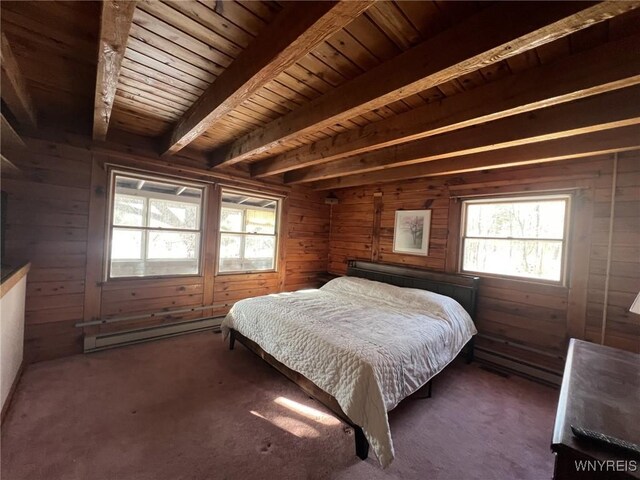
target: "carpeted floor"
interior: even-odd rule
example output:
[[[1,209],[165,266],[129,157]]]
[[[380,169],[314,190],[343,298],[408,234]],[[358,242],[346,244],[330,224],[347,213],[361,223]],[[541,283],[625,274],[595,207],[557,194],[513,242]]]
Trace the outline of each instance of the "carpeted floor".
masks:
[[[373,457],[362,463],[354,454],[353,432],[241,345],[229,352],[218,334],[202,333],[87,355],[81,355],[30,366],[23,376],[1,434],[2,479],[139,479],[380,479],[551,479],[553,462],[549,445],[558,391],[517,377],[506,378],[462,362],[453,364],[434,380],[434,398],[407,400],[389,415],[397,459],[384,471]]]

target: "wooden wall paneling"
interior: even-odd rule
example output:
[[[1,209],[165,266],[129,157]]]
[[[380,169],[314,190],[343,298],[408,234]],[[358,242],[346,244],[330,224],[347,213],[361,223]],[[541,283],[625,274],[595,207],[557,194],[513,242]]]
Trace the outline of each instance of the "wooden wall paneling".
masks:
[[[383,202],[383,192],[375,192],[373,196],[374,210],[374,219],[372,231],[372,238],[373,238],[371,250],[371,261],[376,262],[379,260],[380,254],[381,218],[382,220]]]
[[[460,246],[461,232],[462,210],[462,202],[457,198],[450,198],[449,201],[448,218],[447,233],[447,243],[445,265],[445,271],[449,273],[454,273],[458,272],[458,267],[460,263]]]
[[[318,285],[318,274],[326,270],[329,236],[329,208],[324,203],[324,195],[305,188],[289,188],[253,181],[248,183],[231,174],[216,174],[197,168],[198,162],[192,158],[184,169],[162,170],[140,148],[130,147],[110,148],[110,143],[84,143],[71,135],[68,143],[26,137],[27,150],[16,151],[15,160],[25,173],[21,176],[10,176],[2,169],[2,186],[9,194],[9,217],[6,231],[8,254],[17,261],[32,260],[26,307],[26,349],[28,363],[81,352],[83,330],[74,326],[82,321],[142,314],[170,312],[166,315],[102,325],[84,332],[115,332],[202,317],[208,313],[219,315],[226,313],[228,308],[170,313],[171,309],[196,308],[216,302],[231,303],[243,298]],[[214,275],[217,251],[218,197],[213,186],[207,201],[208,219],[204,235],[203,276],[109,281],[102,282],[108,181],[105,163],[131,168],[216,183],[220,181],[239,188],[280,195],[290,194],[288,212],[282,217],[281,256],[283,279],[276,273],[229,275]]]
[[[593,229],[588,287],[588,300],[586,318],[586,338],[597,343],[601,342],[602,318],[603,310],[606,309],[607,321],[605,336],[605,344],[619,348],[640,352],[640,317],[627,311],[640,289],[640,252],[637,248],[640,228],[640,169],[637,164],[640,159],[636,151],[619,155],[617,185],[615,194],[616,208],[620,210],[615,212],[612,249],[612,258],[609,285],[608,304],[604,306],[604,296],[608,243],[609,215],[611,203],[611,175],[604,175],[596,180],[594,207]]]
[[[202,249],[203,253],[202,260],[203,264],[202,267],[204,276],[203,285],[203,305],[210,305],[214,303],[214,296],[215,274],[217,266],[218,237],[220,206],[220,186],[217,184],[207,186],[207,200],[205,213],[206,217],[203,239],[204,244]],[[213,309],[209,309],[203,312],[203,316],[214,315]]]
[[[318,275],[326,271],[329,247],[330,207],[324,203],[325,195],[305,188],[293,188],[288,197],[287,233],[283,240],[286,244],[286,259],[285,266],[286,274],[282,290],[288,291],[319,286]]]
[[[27,363],[81,352],[81,331],[74,326],[83,318],[85,272],[87,256],[87,232],[89,204],[89,189],[91,174],[91,157],[84,152],[64,152],[58,149],[42,148],[25,138],[27,149],[16,153],[13,157],[24,173],[19,176],[7,178],[7,172],[2,171],[2,189],[8,192],[8,216],[5,233],[8,258],[16,261],[29,260],[32,264],[27,287],[28,292],[25,316],[25,358]]]
[[[593,195],[594,185],[592,181],[588,181],[585,188],[573,195],[572,202],[571,220],[568,265],[570,269],[568,275],[568,281],[570,285],[568,300],[567,319],[567,333],[569,337],[581,339],[585,337],[586,321],[586,314],[588,295],[589,266],[590,252],[592,232],[591,227],[593,215]]]
[[[289,197],[281,200],[280,213],[279,236],[279,245],[277,253],[278,255],[277,261],[278,279],[278,283],[277,287],[278,291],[283,291],[286,282],[287,268],[287,252],[289,223],[288,219],[289,215],[290,201]]]
[[[85,274],[84,307],[83,316],[83,323],[98,320],[101,315],[102,284],[104,280],[105,254],[106,219],[108,214],[108,175],[105,165],[106,158],[99,155],[92,155],[92,163],[87,233],[87,260]],[[94,335],[100,330],[96,327],[87,326],[82,328],[85,335]]]

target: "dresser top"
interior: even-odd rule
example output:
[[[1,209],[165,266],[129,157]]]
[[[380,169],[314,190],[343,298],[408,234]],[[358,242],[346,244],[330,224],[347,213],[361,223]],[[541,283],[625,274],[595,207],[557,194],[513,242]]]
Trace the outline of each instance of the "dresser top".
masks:
[[[580,340],[572,339],[569,346],[552,441],[552,450],[556,451],[566,448],[574,450],[595,459],[622,459],[626,457],[599,449],[591,444],[576,439],[572,434],[571,425],[577,426],[603,433],[627,441],[640,444],[640,355]]]

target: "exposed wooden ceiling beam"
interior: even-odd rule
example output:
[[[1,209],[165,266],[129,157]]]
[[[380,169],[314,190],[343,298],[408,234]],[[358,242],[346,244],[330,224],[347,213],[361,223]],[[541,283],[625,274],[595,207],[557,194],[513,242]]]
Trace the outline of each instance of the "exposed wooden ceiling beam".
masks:
[[[626,126],[640,123],[640,86],[634,86],[612,92],[569,103],[559,105],[436,136],[359,155],[324,164],[287,172],[285,176],[285,183],[303,183],[391,168],[522,145]]]
[[[0,113],[0,134],[1,144],[3,149],[7,147],[25,147],[25,143],[20,136],[11,125],[3,113]]]
[[[436,161],[356,175],[336,178],[310,184],[315,190],[328,190],[434,176],[493,169],[563,160],[640,149],[640,128],[636,125],[613,130],[609,130],[539,143],[502,149],[498,152],[488,152]]]
[[[319,43],[348,24],[373,4],[373,0],[363,1],[331,1],[299,2],[287,4],[272,23],[245,49],[188,110],[174,128],[164,148],[164,153],[173,154],[187,145],[227,114],[238,106],[259,89],[312,50]]]
[[[14,173],[18,173],[22,171],[2,153],[0,153],[0,163],[1,167],[0,169],[4,172],[8,171]]]
[[[97,140],[105,140],[107,133],[112,109],[115,97],[122,60],[125,52],[130,29],[137,2],[128,0],[103,0],[102,7],[98,55],[98,61],[94,102],[93,138]]]
[[[252,176],[258,178],[281,173],[291,170],[315,165],[385,147],[455,130],[517,114],[594,95],[640,83],[640,34],[574,55],[562,60],[525,71],[491,83],[357,129],[351,130],[250,165]]]
[[[13,115],[21,124],[36,128],[37,124],[37,116],[34,104],[28,92],[25,80],[21,72],[16,59],[14,56],[7,38],[3,32],[1,35],[1,55],[0,59],[1,69],[1,96]]]
[[[576,31],[638,7],[640,2],[612,2],[601,2],[596,5],[570,2],[548,2],[543,9],[534,2],[500,3],[483,11],[469,19],[376,67],[298,109],[255,130],[215,152],[212,157],[214,167],[233,164],[258,154],[263,154],[280,143],[336,124],[476,70],[565,36]]]

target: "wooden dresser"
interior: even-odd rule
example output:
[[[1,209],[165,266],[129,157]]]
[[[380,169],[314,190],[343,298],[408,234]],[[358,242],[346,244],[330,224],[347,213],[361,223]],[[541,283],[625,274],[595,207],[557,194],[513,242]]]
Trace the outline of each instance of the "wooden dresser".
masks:
[[[551,447],[556,456],[554,479],[627,479],[640,478],[640,459],[613,451],[600,448],[595,444],[576,439],[571,430],[571,425],[579,426],[640,445],[640,355],[579,340],[572,339],[569,346],[554,429]],[[578,471],[580,461],[584,471]]]

